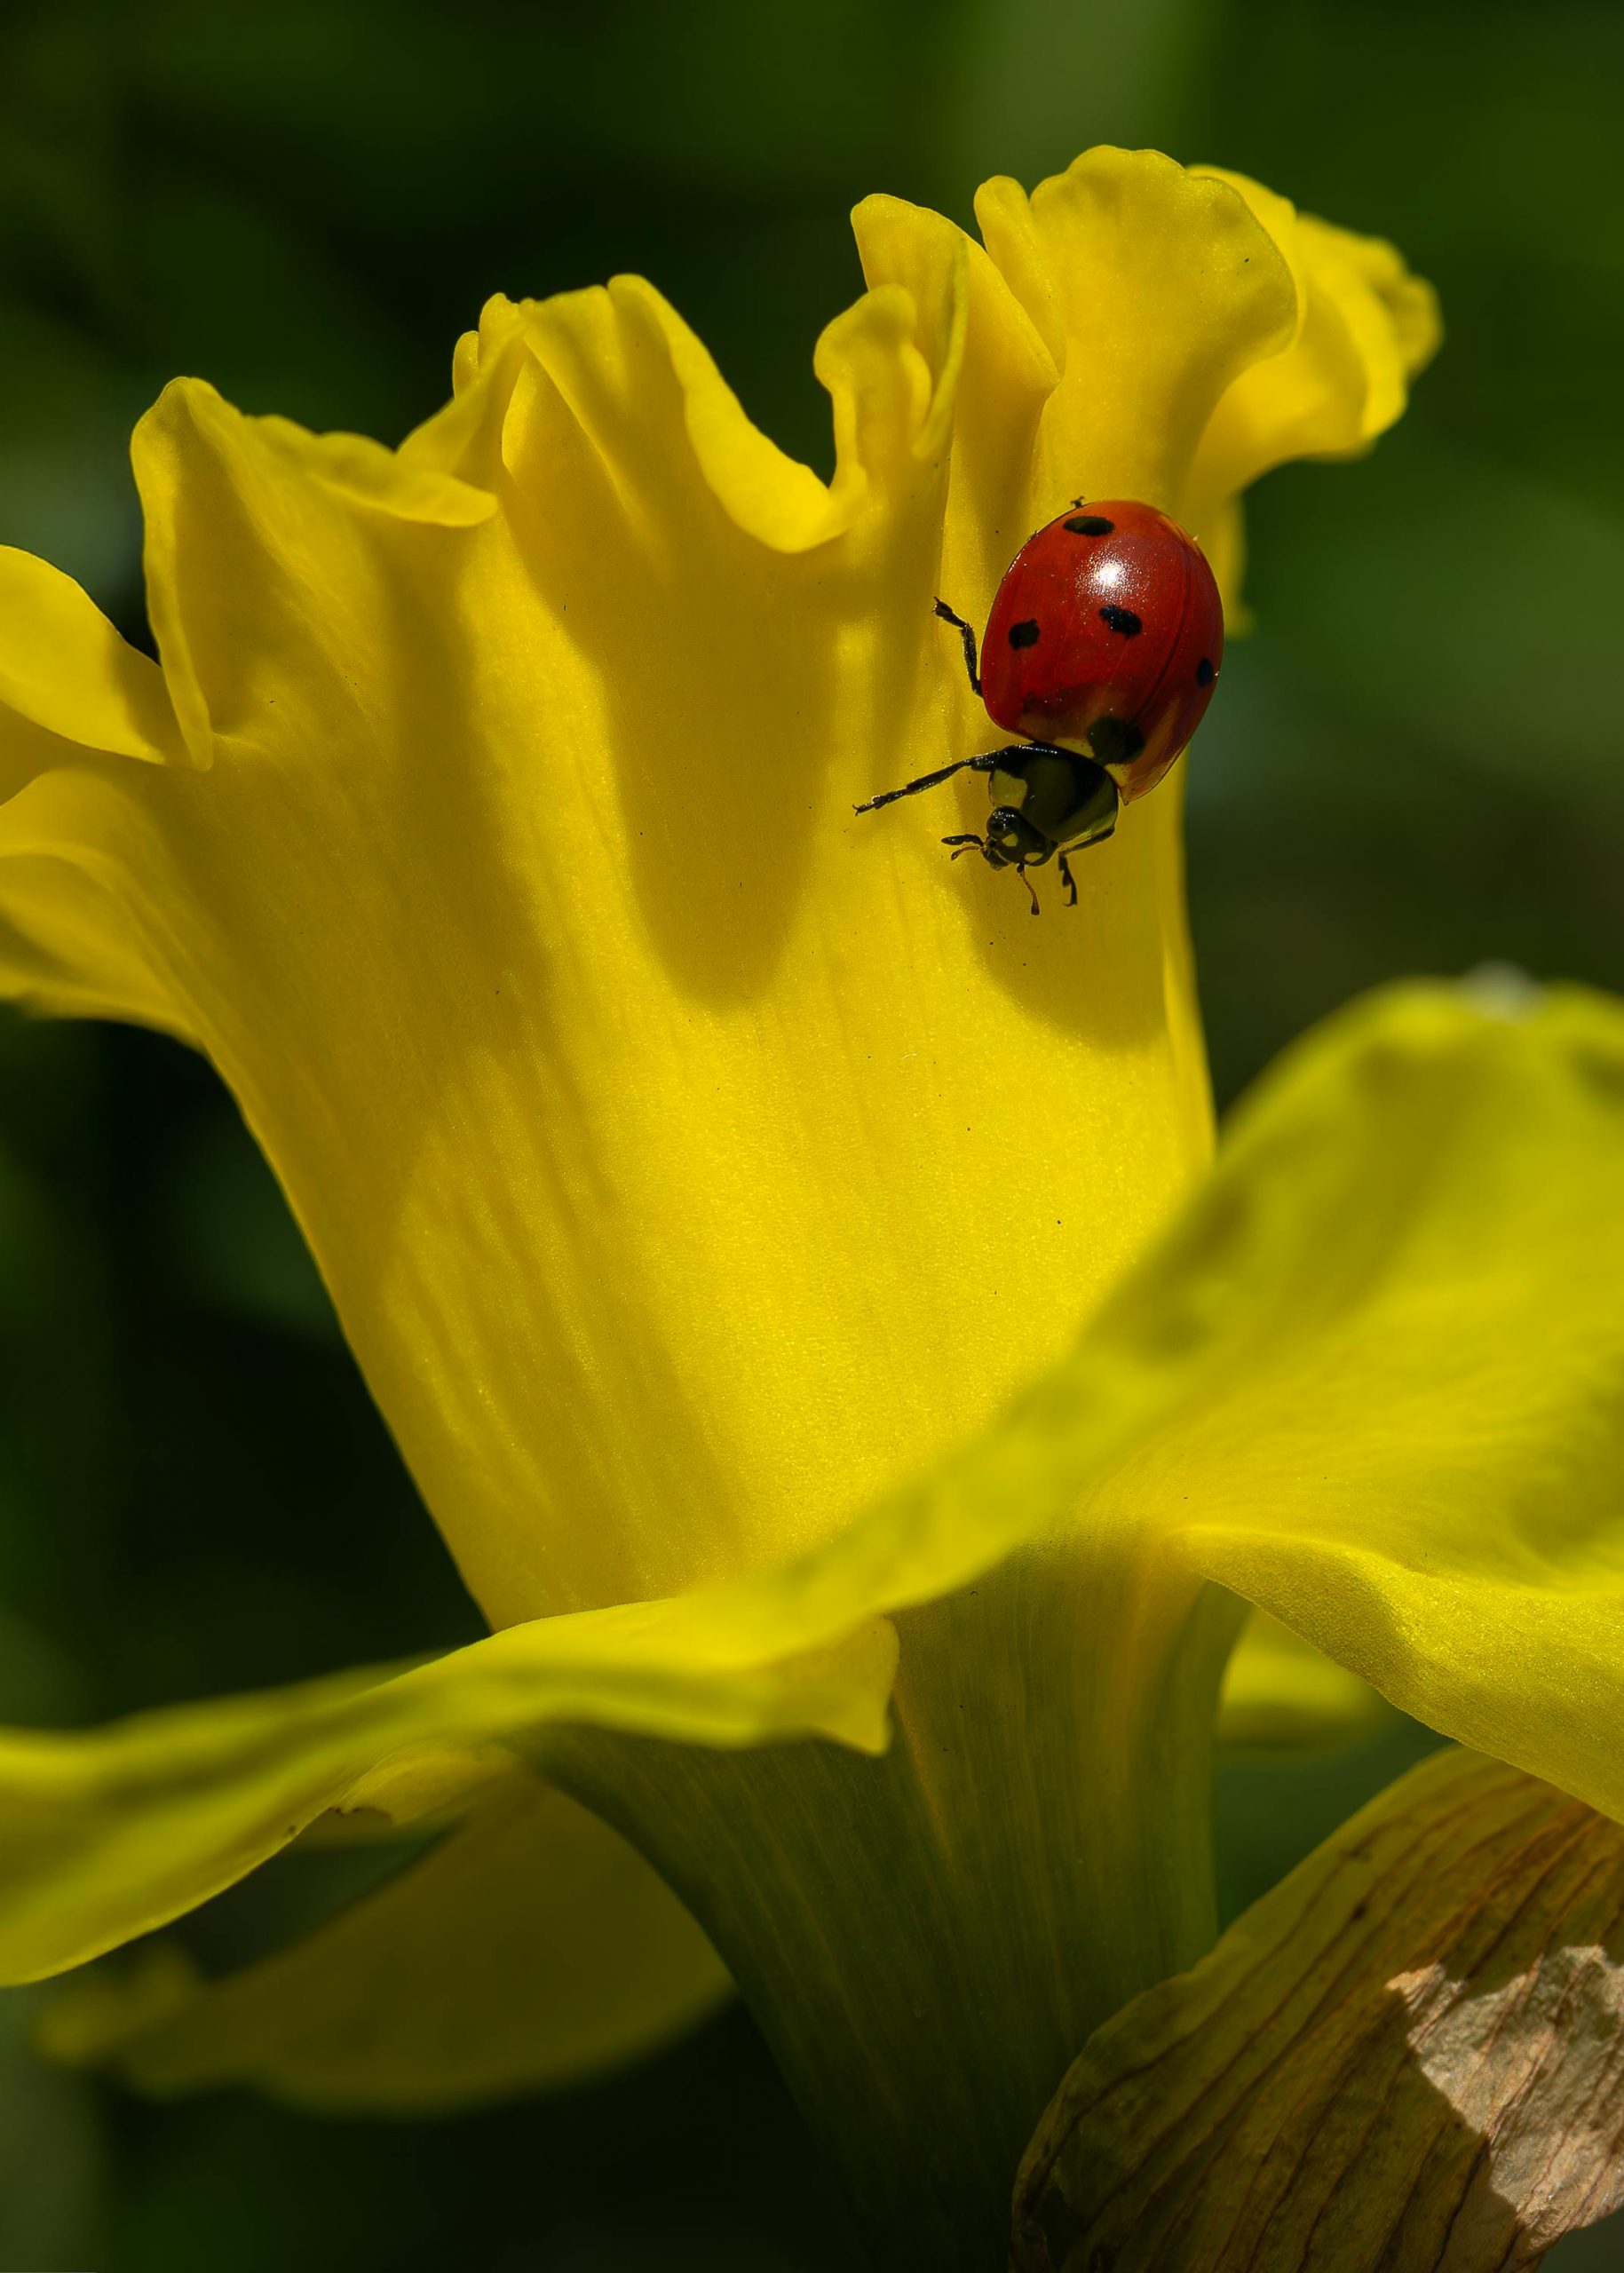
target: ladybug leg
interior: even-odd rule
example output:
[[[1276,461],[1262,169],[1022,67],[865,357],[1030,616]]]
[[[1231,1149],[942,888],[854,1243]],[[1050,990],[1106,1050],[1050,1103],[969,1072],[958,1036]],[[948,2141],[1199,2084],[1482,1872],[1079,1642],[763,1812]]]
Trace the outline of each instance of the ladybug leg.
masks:
[[[1026,873],[1025,863],[1019,863],[1017,867],[1017,872],[1021,882],[1028,892],[1031,904],[1030,914],[1034,917],[1041,914],[1041,908],[1035,891]]]
[[[972,693],[978,697],[981,697],[982,686],[978,672],[976,635],[971,627],[939,597],[934,603],[934,614],[941,620],[955,626],[961,636],[966,668]]]
[[[939,786],[963,770],[994,772],[1001,753],[988,753],[950,764],[921,777],[896,789],[882,793],[853,807],[854,812],[860,813],[883,806],[898,800]]]
[[[1068,894],[1067,906],[1073,907],[1077,906],[1078,893],[1076,884],[1064,850],[1058,850],[1057,855],[1058,874]]]
[[[1056,846],[1058,872],[1070,894],[1068,904],[1075,906],[1078,895],[1066,855],[1105,840],[1114,833],[1121,807],[1120,793],[1113,778],[1101,768],[1088,766],[1087,761],[1074,761],[1085,783],[1084,767],[1097,778],[1064,826],[1070,841]]]

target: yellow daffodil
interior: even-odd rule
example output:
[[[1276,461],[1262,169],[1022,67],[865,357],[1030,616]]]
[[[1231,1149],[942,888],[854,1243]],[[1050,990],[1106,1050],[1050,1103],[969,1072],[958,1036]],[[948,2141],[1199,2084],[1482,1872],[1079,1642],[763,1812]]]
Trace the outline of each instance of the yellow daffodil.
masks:
[[[1032,194],[997,180],[978,201],[983,242],[889,198],[855,216],[869,290],[819,343],[837,454],[828,485],[752,428],[697,339],[644,282],[490,308],[456,353],[455,400],[398,450],[239,414],[197,381],[171,386],[136,433],[154,665],[38,560],[0,555],[0,978],[35,1008],[157,1026],[210,1056],[277,1170],[384,1414],[495,1633],[447,1658],[62,1737],[15,1731],[0,1743],[0,1962],[12,1979],[66,1969],[161,1924],[324,1826],[451,1823],[440,1844],[310,1941],[215,1985],[166,1960],[63,2008],[58,2041],[166,2088],[237,2076],[333,2103],[417,2104],[584,2071],[685,2024],[738,1980],[891,2263],[999,2264],[1015,2167],[1038,2113],[1093,2025],[1211,1939],[1207,1773],[1217,1689],[1246,1597],[1430,1723],[1615,1810],[1624,1557],[1607,1521],[1619,1423],[1624,1029],[1603,1003],[1420,989],[1363,1009],[1309,1045],[1248,1110],[1216,1168],[1182,903],[1176,774],[1080,860],[1081,904],[1032,922],[1011,881],[938,846],[977,817],[978,778],[862,819],[854,803],[989,743],[937,593],[978,623],[1024,537],[1078,495],[1143,497],[1194,531],[1234,604],[1244,487],[1287,456],[1355,455],[1393,419],[1436,331],[1430,296],[1388,248],[1309,219],[1247,179],[1103,149]],[[1267,1672],[1248,1708],[1266,1725],[1286,1675]]]

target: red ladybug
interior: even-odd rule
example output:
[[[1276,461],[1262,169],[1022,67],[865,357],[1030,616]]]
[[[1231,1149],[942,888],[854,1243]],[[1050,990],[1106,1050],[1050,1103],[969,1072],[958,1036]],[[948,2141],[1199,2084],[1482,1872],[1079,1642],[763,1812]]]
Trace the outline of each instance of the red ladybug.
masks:
[[[1004,574],[990,613],[979,665],[971,627],[939,598],[935,613],[959,630],[971,686],[999,726],[1030,739],[938,770],[856,807],[864,812],[933,787],[965,768],[987,773],[993,806],[985,837],[972,833],[945,837],[955,858],[977,848],[991,865],[1025,870],[1055,859],[1073,906],[1078,895],[1066,854],[1112,834],[1121,805],[1152,790],[1186,747],[1207,709],[1222,663],[1223,604],[1200,545],[1168,517],[1142,502],[1077,503],[1032,536]]]

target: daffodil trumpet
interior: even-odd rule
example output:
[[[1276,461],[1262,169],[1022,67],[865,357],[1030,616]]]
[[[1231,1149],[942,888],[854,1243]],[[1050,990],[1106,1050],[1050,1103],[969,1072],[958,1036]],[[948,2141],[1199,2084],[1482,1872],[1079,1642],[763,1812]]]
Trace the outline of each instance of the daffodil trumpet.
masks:
[[[454,400],[395,450],[240,414],[199,381],[172,385],[136,432],[154,663],[44,563],[0,554],[0,984],[35,1010],[154,1026],[209,1056],[278,1173],[368,1382],[493,1633],[448,1657],[65,1735],[13,1730],[0,1744],[0,1964],[17,1980],[73,1968],[176,1918],[293,1841],[344,1827],[443,1825],[443,1835],[355,1910],[236,1977],[204,1982],[171,1952],[81,1980],[51,2023],[55,2047],[164,2090],[242,2078],[325,2105],[434,2105],[590,2072],[684,2028],[737,1982],[846,2180],[882,2263],[1002,2264],[1014,2173],[1037,2117],[1092,2028],[1212,1938],[1208,1763],[1219,1700],[1265,1734],[1367,1708],[1365,1682],[1443,1731],[1617,1814],[1624,1581],[1612,1485],[1624,1430],[1624,1025],[1596,998],[1420,987],[1378,998],[1303,1044],[1240,1114],[1216,1161],[1182,898],[1177,770],[1089,849],[1076,908],[1038,925],[988,866],[941,860],[939,819],[853,814],[879,788],[974,756],[978,725],[936,596],[982,624],[1011,558],[1076,495],[1144,501],[1200,543],[1234,619],[1247,484],[1290,456],[1356,456],[1395,418],[1437,332],[1431,297],[1390,249],[1311,219],[1242,178],[1101,149],[1027,196],[998,180],[978,200],[982,241],[890,198],[857,210],[867,292],[819,342],[836,455],[826,483],[752,428],[697,339],[644,282],[489,308],[456,354]],[[1279,1621],[1224,1667],[1248,1601]],[[978,776],[941,788],[968,830]]]

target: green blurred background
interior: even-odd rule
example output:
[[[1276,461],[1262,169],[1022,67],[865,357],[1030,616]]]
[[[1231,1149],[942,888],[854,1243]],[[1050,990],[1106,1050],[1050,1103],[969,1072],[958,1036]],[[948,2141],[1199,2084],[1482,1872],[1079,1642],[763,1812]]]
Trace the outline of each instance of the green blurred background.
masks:
[[[816,330],[860,289],[845,212],[872,188],[931,202],[968,223],[975,183],[1000,170],[1032,182],[1094,140],[1142,143],[1246,170],[1341,223],[1392,236],[1442,289],[1450,339],[1405,425],[1363,466],[1291,468],[1265,482],[1252,509],[1254,638],[1236,651],[1191,771],[1192,892],[1216,1076],[1225,1099],[1303,1026],[1374,980],[1493,961],[1623,986],[1624,772],[1616,764],[1624,579],[1624,178],[1616,164],[1624,12],[1616,0],[603,0],[590,9],[509,0],[59,0],[36,10],[12,4],[0,23],[0,537],[63,565],[142,638],[128,427],[171,373],[202,373],[245,407],[397,439],[444,394],[451,345],[493,289],[536,295],[639,269],[698,327],[759,422],[827,471],[828,417],[809,363]],[[352,1367],[273,1189],[208,1070],[151,1036],[0,1025],[0,1718],[62,1723],[460,1641],[478,1628]],[[812,2273],[855,2262],[839,2208],[748,2022],[736,2012],[635,2076],[554,2098],[425,2125],[326,2124],[236,2095],[159,2109],[36,2066],[27,2051],[28,1996],[0,2001],[0,2273]],[[1248,1899],[1426,1740],[1409,1730],[1328,1762],[1231,1764],[1219,1792],[1226,1902]],[[199,1921],[199,1946],[226,1963],[335,1888],[282,1870]],[[1624,2265],[1624,2235],[1566,2244],[1555,2266]]]

